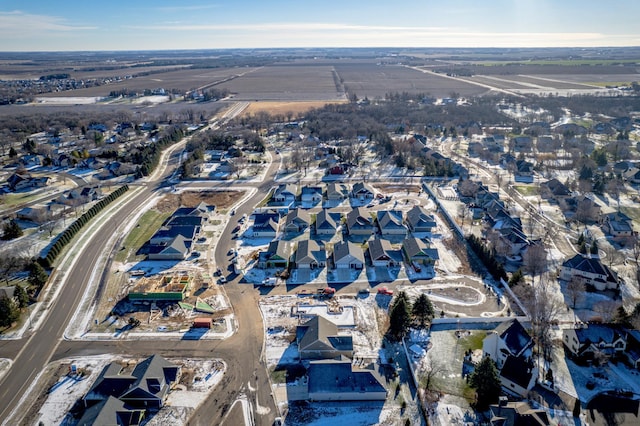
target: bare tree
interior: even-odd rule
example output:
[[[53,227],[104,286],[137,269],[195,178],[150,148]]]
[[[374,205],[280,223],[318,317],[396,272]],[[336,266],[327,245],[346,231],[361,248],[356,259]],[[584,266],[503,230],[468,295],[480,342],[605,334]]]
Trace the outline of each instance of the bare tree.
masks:
[[[580,278],[573,276],[566,286],[566,292],[565,296],[571,303],[572,308],[575,309],[578,302],[584,298],[584,294],[586,290],[586,286]]]
[[[535,277],[540,275],[548,269],[547,251],[543,242],[539,242],[529,246],[523,256],[523,265],[524,271],[530,274],[533,278],[535,283]]]
[[[551,350],[553,346],[550,331],[552,326],[556,321],[563,308],[563,304],[559,300],[554,297],[555,292],[551,288],[551,280],[541,278],[539,283],[534,286],[523,283],[515,287],[514,291],[521,302],[527,310],[531,320],[533,338],[538,346],[538,353],[543,355],[545,359],[550,359]]]
[[[434,384],[434,378],[437,376],[441,376],[447,371],[443,364],[437,362],[430,357],[424,357],[422,361],[421,371],[423,372],[420,378],[420,384],[424,386],[427,391],[431,391]]]
[[[613,319],[617,310],[622,303],[611,300],[604,300],[593,305],[592,310],[598,314],[601,318],[604,323],[610,323]]]
[[[458,204],[457,212],[459,219],[460,217],[461,223],[461,228],[463,228],[465,224],[465,220],[470,217],[470,213],[471,213],[468,207],[463,203],[459,205]]]
[[[599,250],[602,250],[606,258],[607,263],[610,268],[615,264],[621,263],[624,259],[624,254],[619,250],[615,248],[612,244],[608,243],[604,243],[601,247],[599,245]]]

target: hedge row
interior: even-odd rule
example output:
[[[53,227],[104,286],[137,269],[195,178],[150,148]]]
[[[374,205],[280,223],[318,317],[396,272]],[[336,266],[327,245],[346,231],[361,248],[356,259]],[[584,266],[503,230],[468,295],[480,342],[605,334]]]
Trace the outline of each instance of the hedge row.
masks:
[[[45,257],[40,257],[37,261],[45,268],[50,269],[57,257],[78,232],[95,216],[113,201],[123,194],[130,188],[126,184],[114,191],[94,205],[61,233]]]

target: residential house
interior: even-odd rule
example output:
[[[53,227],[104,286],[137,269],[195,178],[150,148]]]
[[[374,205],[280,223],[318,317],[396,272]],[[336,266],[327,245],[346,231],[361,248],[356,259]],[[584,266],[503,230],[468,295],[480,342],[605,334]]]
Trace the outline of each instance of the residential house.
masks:
[[[387,397],[387,391],[383,377],[373,369],[361,369],[353,365],[350,359],[346,358],[341,360],[332,360],[312,361],[307,371],[308,381],[308,395],[310,401],[349,401],[353,400],[364,401],[384,401]]]
[[[349,191],[348,187],[344,184],[333,182],[327,185],[326,197],[327,201],[338,202],[342,202],[348,197]]]
[[[377,222],[381,235],[386,237],[395,236],[406,236],[407,232],[407,229],[403,223],[403,218],[402,211],[398,210],[381,210],[377,212]]]
[[[531,358],[527,357],[517,357],[509,355],[506,359],[504,364],[499,373],[501,384],[504,389],[511,393],[524,398],[534,386],[538,377],[538,369]]]
[[[296,250],[294,254],[293,262],[296,269],[315,269],[324,268],[326,265],[326,252],[323,245],[322,247],[314,240],[303,240],[298,242]]]
[[[566,282],[576,279],[593,288],[599,291],[610,289],[618,289],[620,282],[615,272],[605,265],[601,263],[599,259],[588,255],[576,254],[573,258],[566,260],[562,265],[559,276],[560,279]]]
[[[504,147],[505,139],[504,135],[493,135],[491,136],[483,137],[481,142],[482,146],[490,152],[501,153],[504,151]]]
[[[317,215],[315,221],[315,229],[316,235],[325,235],[332,236],[336,234],[337,228],[338,226],[336,222],[328,211],[327,209],[322,209]]]
[[[594,360],[596,354],[602,354],[608,358],[615,357],[620,357],[624,355],[627,344],[627,335],[626,331],[617,325],[609,324],[586,324],[579,328],[571,328],[563,330],[563,343],[569,357],[581,361],[586,362]]]
[[[85,202],[95,201],[102,198],[104,196],[100,187],[85,187],[81,189],[80,195],[81,199]]]
[[[513,139],[513,146],[515,152],[531,152],[533,147],[533,139],[529,136],[518,136]]]
[[[319,186],[308,186],[304,185],[301,190],[301,202],[305,205],[313,206],[318,204],[322,202],[323,196],[323,188]]]
[[[10,176],[7,180],[8,187],[12,191],[18,191],[27,190],[44,187],[49,184],[50,178],[46,177],[41,177],[37,178],[33,177],[28,173],[22,173],[16,172]]]
[[[297,195],[297,190],[296,185],[292,184],[280,184],[274,191],[270,201],[283,205],[290,205],[294,203],[296,199]]]
[[[503,322],[493,330],[488,332],[483,341],[483,352],[484,356],[489,356],[496,364],[499,370],[503,367],[508,356],[519,357],[530,357],[533,349],[534,343],[532,338],[517,319],[513,319],[509,321]]]
[[[356,182],[353,186],[351,193],[351,197],[362,202],[366,202],[374,199],[375,194],[373,188],[369,184],[362,182]]]
[[[178,381],[180,376],[180,367],[172,364],[162,357],[158,355],[154,355],[137,364],[132,373],[136,380],[123,394],[119,396],[119,399],[133,407],[139,407],[153,410],[162,408],[170,390]]]
[[[311,221],[310,215],[308,211],[300,208],[295,208],[297,209],[290,210],[286,217],[284,227],[284,232],[288,234],[295,234],[300,233],[310,227]]]
[[[137,364],[130,374],[124,373],[122,365],[116,362],[112,362],[105,367],[83,399],[85,406],[89,406],[112,397],[116,398],[130,407],[141,408],[148,410],[157,410],[162,408],[170,390],[180,379],[180,367],[169,362],[159,355],[154,355]]]
[[[557,179],[554,178],[546,182],[540,183],[540,194],[543,198],[556,201],[556,202],[563,201],[571,197],[571,192],[568,187]]]
[[[533,182],[534,171],[533,168],[533,164],[525,160],[517,160],[516,162],[514,174],[514,180],[517,182],[529,183]]]
[[[585,135],[588,133],[588,129],[586,127],[573,123],[564,123],[566,124],[561,124],[555,127],[553,130],[554,133],[562,135]]]
[[[490,406],[491,413],[490,426],[555,426],[558,424],[555,420],[550,418],[547,412],[543,409],[536,409],[531,407],[528,402],[524,401],[512,402],[508,402],[506,397],[500,399],[499,404],[495,404]]]
[[[296,328],[296,340],[298,347],[298,352],[301,360],[322,359],[335,359],[344,356],[351,358],[353,357],[353,340],[351,335],[339,335],[337,325],[322,316],[315,316]]]
[[[64,207],[56,204],[50,204],[46,205],[35,205],[31,207],[24,207],[16,212],[16,218],[26,220],[39,224],[42,224],[58,218],[64,213]]]
[[[361,247],[349,241],[342,241],[335,244],[333,248],[332,257],[333,264],[336,269],[354,269],[359,270],[364,268],[364,255]]]
[[[109,397],[86,409],[79,421],[77,422],[77,426],[110,425],[137,426],[142,424],[145,417],[145,410],[141,409],[131,408],[122,401],[110,395]]]
[[[252,228],[252,233],[253,237],[260,238],[276,238],[278,234],[279,228],[279,223],[280,217],[278,213],[272,212],[264,212],[260,213],[254,213],[254,222]]]
[[[392,256],[392,247],[388,240],[384,240],[379,238],[376,238],[368,242],[368,252],[372,262],[373,266],[380,267],[385,267],[387,268],[399,266],[399,261]]]
[[[267,250],[259,253],[258,263],[258,267],[266,269],[276,268],[277,269],[287,269],[291,255],[291,245],[289,242],[282,240],[274,240],[269,243]]]
[[[628,237],[634,234],[632,223],[632,219],[623,213],[618,211],[618,212],[609,213],[602,216],[600,221],[604,232],[613,237],[614,239]]]
[[[638,370],[640,370],[640,330],[627,330],[627,338],[626,353],[628,361],[632,366]]]
[[[405,217],[405,223],[410,231],[413,233],[426,233],[429,237],[436,224],[434,216],[428,213],[422,206],[416,205],[408,211]]]
[[[536,148],[537,152],[542,153],[548,153],[557,152],[561,145],[560,139],[556,139],[552,136],[547,135],[543,136],[538,136],[536,143]]]
[[[623,173],[623,178],[627,181],[632,184],[640,184],[640,169],[634,167]]]
[[[374,227],[373,220],[370,214],[366,212],[362,208],[358,207],[353,209],[347,214],[346,223],[348,234],[354,236],[361,236],[368,238],[374,233]]]
[[[437,249],[433,248],[429,248],[428,244],[422,240],[414,237],[409,237],[404,240],[402,244],[402,252],[407,263],[413,266],[417,271],[422,266],[433,267],[439,258]]]
[[[166,243],[160,245],[152,246],[148,255],[148,260],[183,260],[188,257],[191,249],[192,241],[180,235],[177,235]]]

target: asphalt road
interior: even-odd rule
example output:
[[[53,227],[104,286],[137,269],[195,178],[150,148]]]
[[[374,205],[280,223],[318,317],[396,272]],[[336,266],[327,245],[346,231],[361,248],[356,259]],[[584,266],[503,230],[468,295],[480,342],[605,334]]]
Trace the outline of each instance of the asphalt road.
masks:
[[[5,425],[9,416],[40,371],[52,360],[108,353],[132,356],[146,356],[156,353],[171,357],[210,357],[223,359],[228,366],[221,383],[217,386],[210,397],[197,409],[188,424],[193,425],[208,425],[217,423],[223,418],[241,392],[248,396],[254,411],[253,416],[257,425],[270,425],[278,414],[273,399],[268,375],[262,354],[264,343],[264,333],[258,305],[259,293],[253,286],[239,283],[239,276],[224,286],[235,312],[237,331],[232,337],[221,341],[208,340],[196,341],[102,341],[63,341],[63,333],[79,304],[85,288],[93,270],[99,263],[99,258],[105,249],[104,244],[112,234],[114,223],[124,223],[131,214],[153,196],[163,178],[169,175],[177,164],[180,150],[177,144],[169,158],[169,167],[162,173],[158,174],[133,197],[129,200],[98,230],[89,237],[89,244],[76,263],[68,272],[66,283],[48,310],[42,327],[21,341],[0,342],[0,357],[13,359],[13,366],[0,382],[0,417]],[[272,186],[278,163],[273,161],[263,183],[259,184],[257,193],[236,209],[238,218],[252,210]],[[231,241],[231,231],[237,221],[230,220],[217,245],[215,256],[216,263],[224,269],[230,266],[226,253]]]

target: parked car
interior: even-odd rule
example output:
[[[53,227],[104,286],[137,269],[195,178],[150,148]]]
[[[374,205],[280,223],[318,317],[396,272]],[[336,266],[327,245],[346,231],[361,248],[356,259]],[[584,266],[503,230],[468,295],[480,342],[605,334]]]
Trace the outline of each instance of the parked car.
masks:
[[[222,276],[218,279],[218,283],[221,284],[223,284],[227,282],[227,281],[226,277]]]
[[[232,230],[232,234],[233,232],[234,234],[240,231],[241,228],[240,225],[238,225]]]
[[[377,290],[377,292],[378,294],[392,296],[394,292],[386,287],[382,287]]]
[[[235,215],[236,211],[237,210],[233,209],[230,211],[230,215],[232,216]]]

